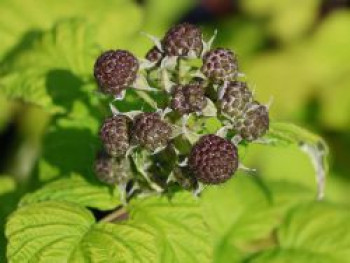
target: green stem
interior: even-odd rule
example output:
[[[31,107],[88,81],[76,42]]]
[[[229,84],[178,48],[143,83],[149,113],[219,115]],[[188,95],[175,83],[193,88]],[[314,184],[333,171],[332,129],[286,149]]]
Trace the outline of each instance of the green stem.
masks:
[[[135,89],[135,93],[141,98],[149,105],[153,108],[156,109],[157,109],[157,104],[155,100],[144,91],[138,90]]]

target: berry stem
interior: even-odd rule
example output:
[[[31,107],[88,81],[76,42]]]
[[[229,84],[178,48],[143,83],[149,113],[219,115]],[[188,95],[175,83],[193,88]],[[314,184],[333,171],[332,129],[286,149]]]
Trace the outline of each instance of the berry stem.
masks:
[[[113,222],[125,220],[128,215],[128,213],[125,208],[126,207],[120,206],[118,208],[107,215],[100,220],[99,222]]]

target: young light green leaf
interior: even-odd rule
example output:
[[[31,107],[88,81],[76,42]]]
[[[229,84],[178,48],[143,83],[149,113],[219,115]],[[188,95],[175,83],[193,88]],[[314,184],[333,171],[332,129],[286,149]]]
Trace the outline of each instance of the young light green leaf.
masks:
[[[97,134],[102,118],[98,112],[98,108],[78,100],[73,102],[69,107],[71,108],[69,115],[55,119],[48,129],[43,140],[43,145],[42,154],[38,164],[38,176],[41,181],[47,181],[59,176],[67,176],[73,173],[78,174],[90,179],[94,178],[93,169],[93,165],[96,153],[100,148],[99,142]]]
[[[0,58],[13,47],[20,38],[28,39],[36,30],[40,30],[52,27],[58,21],[74,17],[84,18],[96,26],[96,38],[100,44],[105,48],[113,48],[117,45],[126,49],[132,40],[131,38],[138,32],[141,25],[142,17],[142,9],[138,6],[136,2],[127,0],[103,0],[98,2],[91,0],[76,0],[67,7],[67,2],[55,0],[48,2],[44,0],[28,0],[24,2],[20,0],[4,0],[0,2],[0,35],[2,36],[0,46]]]
[[[349,235],[343,234],[350,232],[350,213],[346,208],[325,203],[308,203],[300,206],[291,211],[278,230],[277,235],[279,247],[275,249],[261,253],[248,262],[250,263],[279,262],[324,263],[329,262],[342,263],[346,263],[350,257],[350,239]]]
[[[50,30],[41,32],[33,38],[28,47],[6,57],[4,61],[5,66],[4,69],[5,72],[11,72],[17,70],[22,70],[43,73],[56,69],[65,69],[69,70],[74,74],[78,76],[90,76],[95,56],[99,51],[94,40],[94,32],[89,24],[85,20],[77,19],[70,19],[59,22]]]
[[[306,143],[315,145],[318,144],[322,144],[318,147],[323,147],[328,149],[326,144],[323,139],[319,136],[307,130],[296,125],[290,123],[276,122],[271,122],[268,134],[264,137],[268,140],[277,145],[300,144]]]
[[[51,200],[62,201],[66,201],[87,207],[96,208],[100,210],[109,210],[114,208],[121,204],[118,188],[116,187],[113,189],[105,185],[102,185],[97,182],[90,182],[78,175],[74,175],[68,178],[64,178],[48,184],[34,193],[28,194],[22,199],[19,205],[23,206],[39,202]]]
[[[16,183],[14,177],[2,175],[0,173],[0,195],[6,194],[14,191],[16,187]]]
[[[66,202],[48,201],[22,207],[13,214],[9,219],[6,230],[6,235],[9,241],[7,252],[8,261],[12,263],[23,262],[43,263],[44,262],[65,262],[69,263],[76,262],[155,262],[156,250],[154,236],[150,230],[144,224],[124,223],[115,224],[105,223],[96,223],[91,213],[80,206]]]
[[[241,262],[244,257],[244,253],[237,248],[236,249],[235,244],[232,244],[224,239],[223,240],[216,248],[213,262],[216,263],[220,263],[237,262]]]
[[[302,263],[346,263],[347,261],[334,258],[332,255],[327,255],[319,254],[308,251],[298,250],[277,249],[273,249],[268,251],[264,252],[253,258],[244,262],[251,263],[295,263],[293,262]]]
[[[324,196],[326,175],[328,171],[328,155],[329,151],[328,146],[324,140],[318,135],[314,134],[309,131],[295,125],[288,123],[272,122],[270,125],[270,129],[267,135],[265,136],[264,141],[268,144],[277,146],[282,145],[295,144],[299,146],[301,150],[305,152],[309,157],[314,167],[316,176],[316,180],[318,188],[317,198],[321,200]]]
[[[238,172],[237,176],[221,186],[215,186],[209,187],[203,191],[202,207],[205,218],[215,242],[214,258],[214,262],[241,262],[245,255],[269,246],[274,243],[272,235],[273,230],[279,222],[276,212],[272,207],[272,201],[269,196],[267,189],[255,178]]]
[[[152,228],[156,233],[157,246],[160,251],[159,257],[157,262],[211,262],[211,242],[201,213],[201,209],[198,201],[189,193],[182,192],[176,194],[169,199],[165,196],[154,197],[142,199],[137,199],[131,202],[130,207],[130,218],[136,222],[143,222]]]
[[[281,180],[276,181],[268,180],[264,182],[268,188],[273,200],[273,205],[272,209],[276,210],[276,215],[282,218],[290,209],[302,203],[314,201],[314,194],[313,189],[311,189],[302,184],[288,182]]]
[[[79,89],[85,80],[91,77],[94,59],[98,52],[95,44],[93,40],[93,33],[90,27],[83,20],[67,20],[56,25],[52,30],[39,34],[32,39],[28,47],[10,55],[5,59],[0,78],[0,86],[7,97],[21,99],[28,102],[45,107],[52,112],[63,112],[69,110],[63,106],[66,106],[62,100],[62,92],[66,95],[76,96]],[[66,86],[73,86],[68,90]]]
[[[203,192],[201,202],[206,221],[214,237],[219,239],[232,229],[236,232],[237,238],[246,237],[247,239],[253,237],[258,238],[264,235],[270,231],[274,221],[267,222],[268,212],[266,211],[270,206],[270,202],[268,194],[264,187],[254,178],[238,172],[236,176],[223,185],[207,187]],[[264,218],[264,220],[258,220]]]
[[[331,255],[336,258],[343,259],[350,259],[350,236],[344,233],[350,233],[350,213],[347,207],[338,206],[326,203],[312,203],[310,204],[302,205],[293,210],[287,217],[278,231],[278,235],[279,243],[282,248],[307,250],[316,253],[327,255]]]

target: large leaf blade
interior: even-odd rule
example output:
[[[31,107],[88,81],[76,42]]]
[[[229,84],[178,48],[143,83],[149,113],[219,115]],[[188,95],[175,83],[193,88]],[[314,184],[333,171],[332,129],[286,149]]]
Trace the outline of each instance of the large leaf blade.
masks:
[[[74,175],[67,178],[63,178],[46,185],[42,188],[33,193],[28,194],[20,201],[20,206],[23,206],[39,202],[51,200],[60,201],[65,201],[78,204],[87,207],[96,208],[102,210],[109,210],[114,208],[121,204],[118,188],[116,187],[112,188],[98,183],[99,182],[90,182],[78,175]]]
[[[156,250],[153,233],[147,228],[145,224],[123,223],[116,224],[106,223],[96,223],[94,218],[90,212],[83,207],[65,202],[47,201],[25,206],[17,210],[9,219],[6,230],[6,234],[9,241],[7,253],[9,262],[34,262],[38,263],[47,262],[138,262],[154,262],[156,255]]]
[[[131,203],[130,217],[137,222],[143,222],[155,230],[157,238],[157,246],[160,250],[158,262],[209,262],[211,257],[211,242],[203,219],[198,201],[188,193],[178,193],[169,199],[166,197],[155,197],[136,200]]]

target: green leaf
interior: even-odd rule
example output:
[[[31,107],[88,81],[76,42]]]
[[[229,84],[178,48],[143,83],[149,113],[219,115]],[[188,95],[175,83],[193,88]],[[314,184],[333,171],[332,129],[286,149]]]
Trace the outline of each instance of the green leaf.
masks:
[[[226,263],[230,262],[234,263],[238,262],[242,262],[243,256],[244,258],[244,253],[237,248],[236,249],[235,244],[231,244],[230,242],[225,239],[225,240],[218,245],[216,249],[213,262],[218,263]]]
[[[350,52],[346,47],[350,45],[350,37],[347,33],[350,25],[350,11],[339,9],[328,16],[318,28],[306,47],[305,54],[308,63],[309,73],[313,78],[313,85],[318,87],[319,96],[319,109],[317,121],[328,128],[347,131],[350,118],[347,113],[350,109],[350,92],[345,88],[349,86],[350,80],[348,73],[350,70],[350,66],[347,62],[350,58]]]
[[[91,71],[94,61],[94,57],[98,52],[96,44],[94,41],[94,32],[89,24],[85,20],[79,19],[71,19],[62,21],[57,24],[50,30],[39,33],[31,40],[29,46],[8,55],[3,62],[3,71],[7,72],[17,70],[24,70],[31,72],[45,73],[54,69],[68,69],[74,74],[78,76],[87,76],[91,75]],[[27,66],[33,66],[30,68]]]
[[[304,63],[300,63],[300,58],[305,56],[304,51],[298,46],[294,46],[280,51],[267,51],[256,56],[255,56],[253,60],[245,66],[244,72],[252,81],[252,86],[256,85],[256,99],[262,103],[267,102],[273,95],[274,101],[270,110],[270,116],[274,116],[280,119],[300,119],[302,110],[313,91],[309,86],[311,75],[306,73],[309,67]],[[269,79],[265,77],[269,75]]]
[[[268,31],[281,41],[290,42],[304,36],[314,24],[317,18],[320,1],[316,0],[305,1],[285,0],[276,2],[272,0],[257,1],[257,0],[240,1],[243,9],[249,13],[254,15],[267,17]]]
[[[301,250],[295,250],[291,249],[291,250],[284,249],[284,250],[279,249],[275,249],[270,251],[265,252],[254,258],[245,262],[250,263],[305,263],[346,263],[347,261],[340,260],[336,259],[330,255],[319,254]]]
[[[90,212],[80,206],[64,202],[48,201],[22,207],[13,214],[9,219],[6,230],[6,235],[9,241],[7,252],[9,262],[33,262],[37,263],[46,262],[137,262],[155,262],[156,248],[154,245],[154,236],[145,225],[141,224],[127,223],[113,224],[107,223],[96,223],[94,218]]]
[[[138,32],[142,22],[142,9],[137,5],[135,1],[123,0],[103,0],[99,1],[87,0],[76,0],[68,6],[66,1],[53,0],[49,2],[42,0],[28,0],[24,2],[20,0],[2,0],[0,3],[0,35],[2,36],[0,44],[0,58],[13,47],[21,37],[25,38],[35,31],[50,28],[57,22],[68,18],[77,17],[86,19],[88,22],[96,26],[96,38],[100,44],[105,48],[127,48],[133,41],[132,37]]]
[[[143,199],[136,199],[132,201],[129,208],[129,220],[118,222],[113,224],[101,222],[96,224],[92,214],[81,206],[63,201],[45,201],[37,203],[28,204],[19,208],[9,219],[6,230],[6,235],[9,241],[8,250],[8,258],[10,262],[158,262],[209,262],[211,257],[211,244],[198,201],[188,193],[178,193],[169,199],[165,197],[151,197]]]
[[[288,145],[289,144],[303,144],[305,143],[315,145],[320,144],[319,146],[320,148],[324,147],[326,151],[328,150],[327,146],[323,139],[319,136],[305,129],[291,123],[275,122],[271,122],[269,131],[266,137],[271,140],[277,145],[282,144]]]
[[[311,203],[309,204],[301,205],[293,210],[286,218],[277,233],[278,243],[280,248],[262,253],[250,261],[255,263],[260,262],[312,262],[316,263],[321,262],[325,262],[347,263],[350,256],[350,236],[344,233],[349,233],[350,229],[350,214],[347,207],[343,207],[325,203]]]
[[[253,177],[248,176],[238,172],[235,176],[223,185],[207,187],[203,192],[201,202],[206,221],[214,237],[219,239],[229,231],[231,230],[236,232],[237,238],[258,238],[264,235],[270,231],[272,222],[267,222],[266,218],[268,215],[264,212],[270,207],[271,201],[265,188]],[[263,218],[266,220],[259,220]]]
[[[301,150],[305,152],[309,157],[314,167],[315,171],[316,178],[318,190],[318,194],[317,195],[318,199],[322,199],[324,197],[325,187],[326,175],[328,171],[328,155],[329,151],[328,146],[324,140],[319,136],[310,132],[310,131],[289,123],[272,122],[268,133],[265,137],[267,143],[273,145],[277,146],[282,145],[289,145],[293,144],[299,146]]]
[[[0,248],[6,248],[6,240],[5,235],[3,229],[4,229],[7,216],[16,208],[20,193],[17,188],[18,188],[15,180],[13,176],[0,175]],[[6,262],[5,257],[6,259],[6,253],[5,249],[0,249],[0,262]]]
[[[315,195],[313,190],[301,184],[291,182],[287,182],[287,180],[280,179],[275,181],[269,180],[265,180],[265,184],[272,197],[273,205],[272,209],[275,210],[279,217],[283,217],[289,210],[297,205],[307,202],[311,202],[315,200]]]
[[[9,176],[1,175],[0,173],[0,195],[6,194],[14,191],[16,187],[16,183],[13,177]]]
[[[68,178],[64,178],[48,184],[35,192],[27,195],[23,197],[19,205],[22,206],[43,201],[53,200],[60,201],[66,201],[78,204],[86,207],[97,208],[100,210],[108,210],[116,208],[120,203],[118,187],[113,189],[105,185],[102,185],[97,182],[90,182],[80,176],[74,175]]]
[[[278,231],[278,237],[280,246],[284,248],[293,249],[304,249],[313,252],[327,255],[328,254],[340,259],[350,259],[350,235],[343,235],[350,232],[350,213],[347,207],[338,206],[326,203],[312,203],[310,204],[302,205],[298,207],[289,214]]]
[[[72,102],[70,114],[53,120],[43,140],[43,146],[41,158],[39,159],[37,172],[40,181],[47,181],[59,176],[67,176],[73,173],[81,175],[86,178],[94,179],[93,165],[96,153],[100,148],[100,142],[97,135],[100,124],[103,117],[103,112],[99,112],[99,108],[87,102],[79,100]]]
[[[272,237],[272,231],[278,223],[279,219],[276,216],[276,211],[272,209],[270,197],[267,190],[256,178],[245,175],[239,172],[234,178],[222,185],[208,187],[203,193],[202,202],[203,213],[215,243],[214,244],[214,262],[240,262],[246,254],[258,251],[266,246],[268,247],[275,242]]]
[[[137,199],[132,201],[130,205],[130,215],[131,219],[137,222],[142,222],[153,228],[156,234],[156,245],[160,251],[159,257],[157,262],[211,262],[211,243],[206,226],[203,219],[199,202],[191,194],[184,192],[176,194],[169,199],[165,196],[153,197],[145,199]]]
[[[82,88],[83,82],[90,78],[93,66],[94,59],[97,52],[95,43],[93,41],[93,32],[83,20],[68,20],[60,23],[51,30],[34,37],[29,47],[11,54],[4,60],[2,70],[2,76],[0,76],[0,86],[7,97],[21,99],[27,102],[33,103],[44,107],[51,112],[63,112],[69,110],[67,103],[63,98],[72,96],[67,100],[72,102],[72,99],[77,97],[78,93],[83,96]]]

